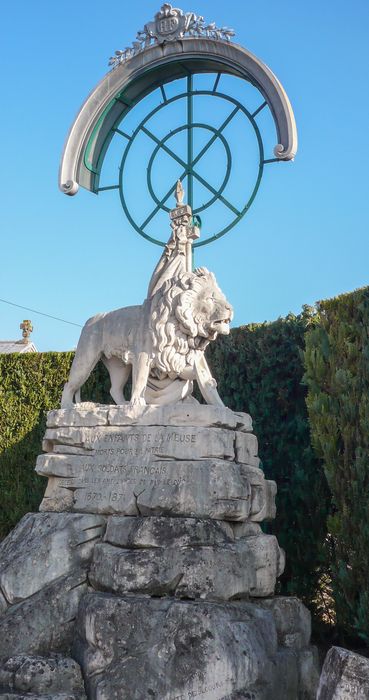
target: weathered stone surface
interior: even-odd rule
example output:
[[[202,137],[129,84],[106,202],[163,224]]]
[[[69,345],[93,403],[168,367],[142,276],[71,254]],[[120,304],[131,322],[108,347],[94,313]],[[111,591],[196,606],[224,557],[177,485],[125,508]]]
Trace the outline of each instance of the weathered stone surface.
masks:
[[[99,515],[89,514],[82,515],[58,513],[46,513],[42,514],[27,514],[0,545],[0,588],[6,602],[12,605],[26,599],[60,577],[82,570],[90,560],[95,542],[103,535],[105,527],[105,519]]]
[[[127,549],[104,543],[96,545],[89,575],[90,582],[98,590],[110,591],[122,594],[129,592],[136,593],[144,593],[157,596],[172,595],[179,598],[217,600],[228,600],[238,598],[269,596],[273,594],[277,576],[282,573],[284,566],[284,558],[280,551],[276,538],[270,535],[260,535],[239,540],[233,544],[218,544],[202,546],[198,543],[191,545],[179,546],[174,542],[169,544],[163,539],[161,547],[144,546],[140,543],[139,548]]]
[[[319,682],[320,667],[318,650],[315,646],[310,646],[299,651],[299,668],[300,690],[299,700],[304,700],[310,698],[316,699],[316,695]]]
[[[253,467],[259,467],[260,463],[260,459],[258,457],[258,442],[256,436],[251,433],[237,432],[235,434],[235,456],[236,462],[249,465]]]
[[[40,510],[58,512],[64,511],[130,515],[170,515],[258,522],[275,517],[276,484],[265,479],[263,471],[259,467],[257,438],[248,431],[250,417],[246,414],[236,414],[223,407],[202,405],[185,401],[171,406],[138,406],[94,407],[68,409],[50,413],[49,424],[72,422],[73,426],[63,425],[47,429],[44,444],[48,454],[38,457],[36,470],[50,479]],[[100,420],[115,421],[140,420],[139,424],[90,426],[82,424]],[[163,421],[184,424],[164,426]],[[227,427],[203,427],[201,423],[208,424]],[[198,425],[186,425],[196,419]]]
[[[109,460],[124,460],[126,465],[149,464],[155,460],[168,459],[189,459],[196,460],[214,458],[233,460],[235,455],[234,448],[235,432],[227,429],[188,426],[184,427],[135,425],[131,426],[68,427],[48,428],[45,434],[45,439],[51,447],[54,444],[68,445],[86,449]]]
[[[38,474],[59,475],[50,478],[40,510],[50,511],[69,510],[81,512],[115,513],[125,515],[169,515],[227,520],[247,520],[254,498],[249,481],[236,464],[220,460],[178,461],[161,460],[150,465],[126,466],[118,461],[102,460],[98,455],[91,458],[78,456],[56,455],[41,455],[37,462]],[[259,484],[254,492],[259,504]]]
[[[232,527],[228,522],[205,519],[158,517],[132,517],[110,516],[107,521],[106,531],[104,537],[104,541],[114,545],[126,548],[158,548],[175,546],[180,547],[205,545],[209,546],[233,543],[235,538]]]
[[[20,655],[15,656],[0,662],[0,689],[8,691],[21,691],[28,694],[33,692],[37,695],[55,693],[66,695],[72,693],[74,698],[80,699],[85,698],[84,686],[80,666],[72,659],[55,654],[48,657]]]
[[[42,695],[30,693],[6,692],[8,691],[2,692],[0,689],[0,700],[81,700],[87,697],[86,696],[72,693],[62,693],[42,694]]]
[[[0,657],[7,657],[19,654],[35,654],[48,655],[52,652],[68,652],[70,647],[73,636],[74,624],[80,600],[87,590],[86,570],[81,570],[57,579],[47,586],[22,602],[9,607],[5,614],[0,617]]]
[[[246,477],[250,484],[252,493],[249,519],[255,522],[261,522],[265,520],[270,520],[275,518],[276,512],[275,498],[277,491],[277,486],[275,482],[270,480],[266,480],[263,471],[259,468],[247,465],[240,465],[240,472]]]
[[[362,656],[339,647],[332,647],[327,654],[323,667],[318,689],[317,700],[367,700],[369,697],[369,659]]]
[[[73,651],[83,668],[90,700],[140,700],[152,698],[163,700],[222,700],[251,698],[257,700],[296,700],[303,697],[299,692],[300,660],[298,651],[278,648],[277,637],[272,614],[252,603],[232,603],[224,604],[153,599],[135,596],[118,597],[100,593],[87,595],[80,606],[78,627],[80,633]],[[314,700],[312,696],[304,696],[305,700]]]
[[[190,426],[219,427],[248,432],[252,431],[252,419],[247,413],[236,413],[225,407],[221,406],[199,404],[194,399],[190,401],[186,400],[177,403],[163,406],[151,405],[142,406],[138,404],[133,405],[129,403],[121,405],[104,405],[87,402],[76,404],[73,408],[52,410],[47,413],[47,427],[52,428],[67,426],[80,427],[90,427],[102,425],[108,425],[125,426],[137,424],[143,425],[180,426]]]
[[[89,427],[104,425],[108,425],[108,418],[109,406],[104,406],[88,402],[84,402],[75,405],[73,408],[50,410],[47,415],[47,427],[55,428],[63,426],[78,427],[82,426]]]
[[[284,647],[296,649],[301,649],[306,648],[309,644],[311,633],[311,615],[309,611],[298,598],[292,597],[276,596],[276,597],[260,602],[260,606],[272,611],[277,631],[279,644]]]
[[[142,425],[183,426],[223,427],[233,430],[252,432],[252,419],[247,413],[235,413],[226,407],[185,402],[164,406],[133,406],[129,404],[118,406],[111,406],[109,411],[108,420],[110,425],[126,425],[138,423]]]
[[[2,613],[5,612],[8,606],[8,604],[2,592],[0,590],[0,617]]]
[[[261,533],[261,526],[257,523],[248,521],[246,522],[232,522],[228,523],[232,528],[235,540],[240,538],[243,537],[255,536]]]

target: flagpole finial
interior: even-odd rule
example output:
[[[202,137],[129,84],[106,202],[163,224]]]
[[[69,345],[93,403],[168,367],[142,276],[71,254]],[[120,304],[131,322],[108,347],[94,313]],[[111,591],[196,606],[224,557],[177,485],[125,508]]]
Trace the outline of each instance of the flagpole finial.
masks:
[[[177,206],[182,206],[185,192],[184,191],[181,180],[177,180],[175,199],[176,197]]]

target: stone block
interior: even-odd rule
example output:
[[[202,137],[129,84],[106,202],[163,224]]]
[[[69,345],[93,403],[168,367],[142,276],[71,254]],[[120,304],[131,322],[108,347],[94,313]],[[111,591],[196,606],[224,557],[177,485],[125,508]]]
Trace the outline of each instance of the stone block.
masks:
[[[73,408],[52,410],[47,413],[47,427],[51,428],[64,427],[92,427],[101,425],[126,426],[133,425],[170,426],[192,426],[219,427],[248,432],[252,432],[252,420],[248,414],[240,412],[236,413],[224,406],[200,404],[194,400],[187,400],[168,405],[151,405],[141,406],[128,403],[121,405],[105,405],[86,402],[76,404]]]
[[[232,527],[228,522],[205,519],[158,517],[131,517],[111,516],[107,519],[107,524],[104,541],[123,548],[160,548],[164,547],[208,546],[220,545],[232,543],[235,539]]]
[[[81,515],[65,513],[44,513],[42,514],[27,514],[0,545],[0,589],[7,604],[13,605],[30,597],[54,581],[73,572],[81,571],[89,561],[96,541],[102,537],[105,529],[105,520],[102,516],[89,514]]]
[[[127,466],[125,462],[98,455],[88,457],[50,454],[38,457],[37,473],[51,476],[40,511],[60,511],[64,509],[82,512],[129,515],[172,515],[186,517],[211,518],[219,520],[246,520],[249,515],[252,498],[251,487],[248,479],[235,463],[220,460],[178,461],[165,460],[152,462],[148,465]]]
[[[54,428],[67,426],[74,427],[94,427],[104,425],[108,425],[108,420],[109,406],[105,406],[97,405],[89,402],[77,404],[75,407],[66,409],[56,409],[48,412],[47,417],[47,427]]]
[[[235,433],[231,430],[221,428],[156,426],[135,425],[131,426],[68,427],[50,428],[46,430],[45,437],[50,451],[50,447],[56,444],[82,448],[114,463],[122,463],[122,458],[127,466],[142,464],[149,464],[156,460],[167,459],[185,459],[198,460],[210,458],[233,460],[235,455],[234,448]]]
[[[246,464],[255,467],[259,467],[260,463],[260,459],[258,457],[258,442],[256,436],[251,433],[237,432],[235,434],[235,456],[236,462]]]
[[[247,414],[236,414],[223,407],[202,405],[184,402],[169,406],[135,406],[97,407],[84,410],[80,408],[51,412],[48,423],[57,426],[47,429],[44,442],[49,454],[40,456],[37,461],[37,472],[50,478],[40,510],[44,512],[81,512],[128,515],[165,515],[259,522],[275,517],[276,483],[266,480],[258,465],[256,436],[246,430],[252,425]],[[104,421],[107,413],[109,422],[124,423],[124,425],[87,425],[99,410]],[[61,425],[70,419],[69,412],[73,412],[73,426]],[[160,425],[165,422],[183,425]]]
[[[0,618],[0,657],[8,657],[19,654],[33,654],[48,655],[52,652],[69,652],[73,636],[75,620],[80,600],[87,590],[87,576],[86,571],[82,570],[57,579],[22,602],[9,607],[6,612]]]
[[[228,524],[232,527],[233,534],[235,539],[239,539],[239,538],[259,535],[262,532],[261,527],[258,523],[248,521],[244,522],[232,522]]]
[[[288,649],[278,648],[275,658],[275,680],[273,688],[271,692],[265,696],[265,700],[284,700],[291,697],[295,700],[302,700],[299,692],[299,677],[298,658],[295,652]],[[303,700],[315,700],[315,696],[311,698]],[[295,694],[292,695],[293,690]]]
[[[319,665],[319,656],[317,648],[313,646],[310,646],[299,651],[298,656],[299,680],[300,691],[299,700],[316,700],[316,696],[319,683],[320,668]]]
[[[57,654],[47,657],[22,655],[13,656],[4,661],[0,661],[0,688],[9,691],[22,691],[28,698],[28,693],[43,694],[68,694],[73,693],[73,697],[81,699],[85,698],[84,685],[79,665],[73,659]]]
[[[358,654],[339,647],[332,647],[328,652],[323,667],[320,679],[317,696],[317,700],[367,700],[369,697],[369,659]]]
[[[260,606],[272,611],[277,631],[279,644],[284,647],[292,648],[294,650],[300,650],[305,648],[309,645],[311,633],[311,615],[309,611],[297,597],[291,597],[278,596],[260,602]]]
[[[277,491],[277,486],[275,482],[270,480],[266,480],[263,471],[256,467],[240,464],[240,472],[247,478],[250,484],[252,493],[250,511],[250,520],[257,522],[274,519],[276,514],[275,498]]]
[[[162,541],[161,547],[143,546],[136,548],[124,548],[105,543],[96,545],[89,575],[90,582],[94,588],[119,594],[132,593],[139,593],[157,596],[173,595],[178,598],[216,600],[229,600],[240,598],[269,596],[273,594],[277,576],[282,572],[284,563],[275,536],[262,534],[257,537],[244,538],[233,544],[179,546]]]
[[[140,406],[133,406],[129,404],[109,407],[109,424],[122,426],[131,424],[167,426],[188,426],[223,427],[228,429],[248,432],[252,431],[252,419],[247,413],[236,413],[225,407],[195,403],[185,401],[163,406],[148,405],[144,407]]]
[[[78,622],[79,635],[73,652],[83,669],[90,700],[140,700],[152,698],[163,700],[187,700],[194,698],[204,700],[218,700],[247,697],[260,700],[275,697],[273,693],[281,673],[277,648],[277,638],[271,614],[250,603],[224,604],[153,599],[135,596],[118,597],[100,593],[86,596],[80,608]],[[297,700],[297,687],[293,683],[282,700]]]

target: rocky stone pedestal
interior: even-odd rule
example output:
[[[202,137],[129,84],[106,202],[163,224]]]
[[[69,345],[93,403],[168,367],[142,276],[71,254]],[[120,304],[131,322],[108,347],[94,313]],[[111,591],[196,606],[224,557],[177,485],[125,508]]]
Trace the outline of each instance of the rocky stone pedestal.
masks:
[[[92,700],[242,700],[313,700],[318,678],[316,655],[310,644],[310,614],[296,598],[273,598],[277,577],[283,572],[284,556],[275,537],[261,532],[260,521],[275,517],[275,483],[266,480],[259,464],[257,443],[248,414],[234,414],[227,409],[184,402],[164,407],[99,406],[80,404],[74,409],[50,412],[43,446],[47,453],[37,458],[37,471],[50,479],[38,514],[27,515],[0,546],[0,699],[33,697],[66,700],[81,700],[85,692],[70,670],[79,664],[85,681],[86,697]],[[43,663],[48,670],[42,683],[34,679],[27,686],[19,669],[36,668]],[[69,680],[62,683],[63,662]]]

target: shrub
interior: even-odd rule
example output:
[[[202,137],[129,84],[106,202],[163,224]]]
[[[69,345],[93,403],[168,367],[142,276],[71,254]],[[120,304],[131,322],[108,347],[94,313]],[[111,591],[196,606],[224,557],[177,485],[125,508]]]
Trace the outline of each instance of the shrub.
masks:
[[[42,439],[45,431],[47,411],[59,407],[63,385],[67,380],[73,356],[72,352],[61,353],[49,352],[50,353],[0,354],[0,491],[1,497],[0,520],[0,539],[6,535],[26,512],[37,511],[47,483],[45,478],[38,476],[34,470],[36,459],[41,450]],[[100,402],[109,402],[108,396],[109,386],[107,372],[100,362],[83,390],[83,394],[90,399]]]
[[[34,470],[36,458],[41,451],[41,443],[45,429],[45,416],[47,411],[59,405],[62,386],[68,375],[73,355],[69,353],[28,353],[22,355],[18,354],[0,355],[0,488],[1,498],[0,521],[0,537],[4,537],[26,512],[37,510],[45,489],[46,483],[45,479],[37,475]]]
[[[309,389],[307,401],[314,446],[324,462],[324,468],[332,496],[333,510],[328,522],[331,537],[332,559],[332,582],[338,628],[343,639],[357,635],[369,643],[369,589],[368,576],[369,542],[369,287],[318,304],[319,324],[307,334],[305,358],[305,380]]]
[[[267,478],[276,480],[278,487],[276,520],[267,525],[267,530],[277,535],[280,545],[286,550],[286,569],[280,581],[280,592],[284,594],[295,594],[302,598],[312,611],[317,613],[324,604],[320,594],[320,581],[327,568],[325,548],[326,520],[329,503],[329,494],[320,459],[315,456],[311,447],[306,405],[306,389],[301,383],[303,375],[302,353],[306,328],[314,319],[307,308],[301,316],[290,315],[271,323],[255,324],[233,329],[230,335],[218,340],[208,351],[208,359],[218,383],[219,392],[226,405],[237,411],[245,411],[251,414],[259,444],[260,457]]]

